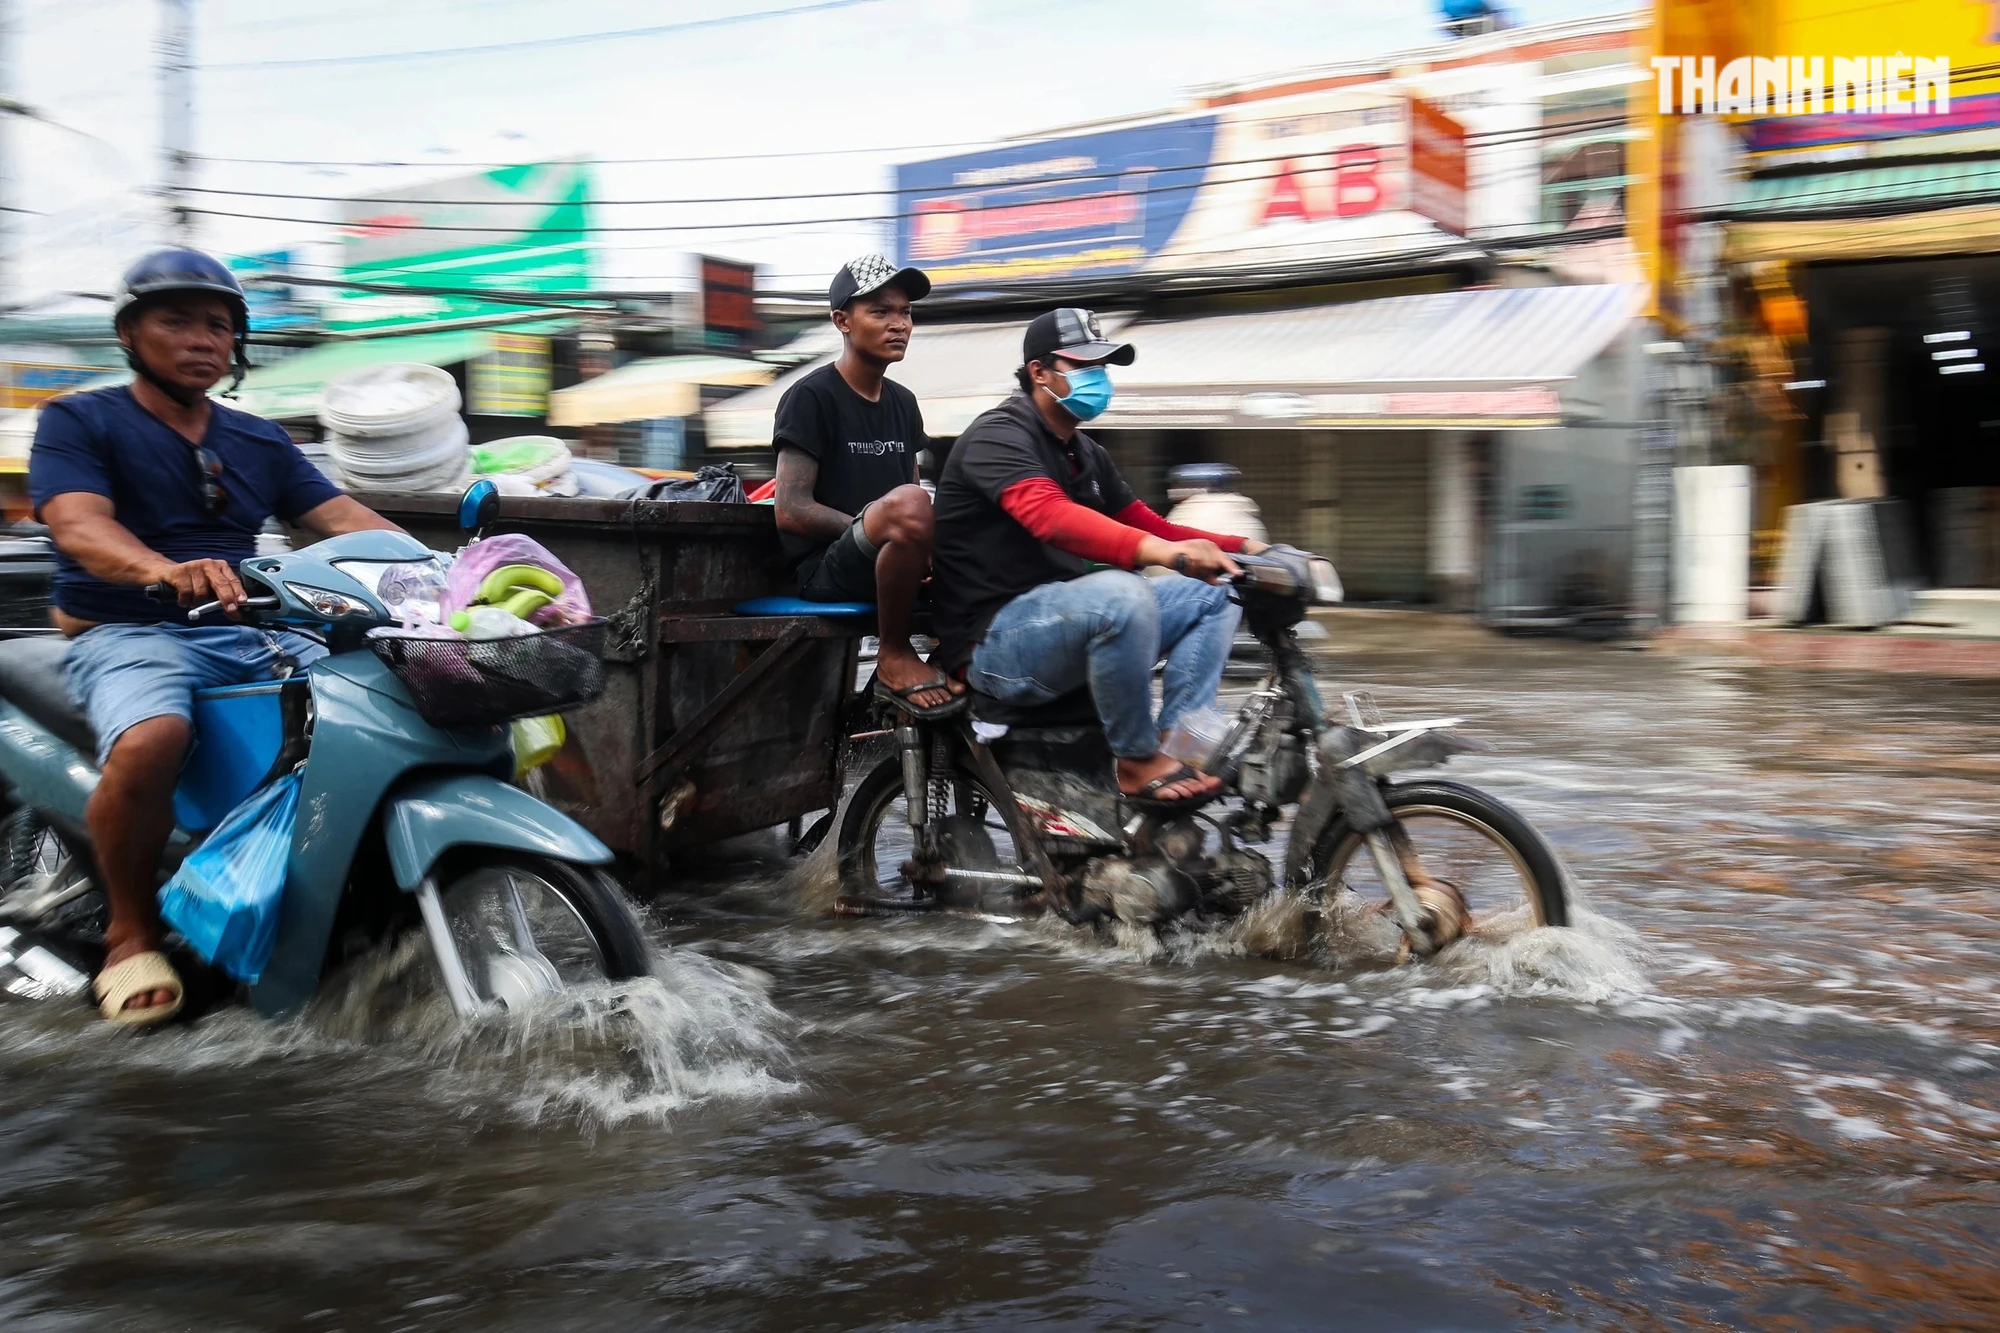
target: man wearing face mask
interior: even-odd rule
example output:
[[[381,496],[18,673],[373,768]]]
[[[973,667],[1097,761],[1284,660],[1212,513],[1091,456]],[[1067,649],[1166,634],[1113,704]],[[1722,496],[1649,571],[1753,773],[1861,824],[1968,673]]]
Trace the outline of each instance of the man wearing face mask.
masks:
[[[1078,428],[1103,413],[1114,393],[1106,366],[1133,364],[1133,346],[1105,341],[1095,314],[1067,307],[1035,318],[1025,335],[1019,392],[975,420],[953,448],[938,487],[933,567],[940,662],[979,691],[1018,706],[1040,704],[1089,684],[1116,762],[1119,790],[1142,804],[1191,809],[1220,794],[1220,780],[1191,770],[1160,751],[1161,738],[1185,713],[1213,702],[1240,613],[1218,581],[1238,571],[1230,553],[1261,551],[1265,544],[1174,525],[1141,502],[1102,448]],[[1152,709],[1152,671],[1163,655],[1166,660],[1162,709]],[[1132,571],[1162,565],[1185,576],[1149,580]]]

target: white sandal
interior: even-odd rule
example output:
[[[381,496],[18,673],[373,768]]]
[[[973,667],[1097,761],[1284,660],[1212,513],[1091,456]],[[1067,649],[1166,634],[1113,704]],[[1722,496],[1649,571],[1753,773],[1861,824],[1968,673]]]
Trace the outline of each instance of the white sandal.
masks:
[[[182,980],[164,954],[157,951],[146,951],[131,956],[100,971],[93,984],[93,991],[105,1020],[115,1025],[138,1027],[152,1026],[169,1020],[180,1011],[185,996]],[[133,997],[157,990],[172,991],[173,998],[168,1004],[130,1009],[125,1007]]]

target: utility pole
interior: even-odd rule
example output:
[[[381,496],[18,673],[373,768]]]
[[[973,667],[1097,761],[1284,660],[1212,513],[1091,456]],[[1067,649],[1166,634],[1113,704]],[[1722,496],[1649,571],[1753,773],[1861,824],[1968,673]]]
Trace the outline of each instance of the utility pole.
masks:
[[[166,228],[170,243],[192,244],[194,225],[187,194],[193,175],[193,0],[161,0],[161,27],[158,45],[162,136],[162,182],[160,191],[166,214]]]
[[[18,202],[14,125],[22,110],[17,100],[14,74],[18,40],[16,0],[0,0],[0,310],[10,306],[17,298],[19,253]]]

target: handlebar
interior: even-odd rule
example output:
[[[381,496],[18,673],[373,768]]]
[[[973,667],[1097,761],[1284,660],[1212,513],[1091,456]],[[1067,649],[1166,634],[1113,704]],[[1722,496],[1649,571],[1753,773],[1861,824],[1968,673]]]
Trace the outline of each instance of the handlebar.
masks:
[[[143,591],[146,596],[155,601],[178,605],[180,592],[173,584],[162,582],[157,582],[145,586]],[[238,604],[238,610],[263,610],[276,608],[280,603],[276,596],[249,597]],[[187,621],[194,622],[223,608],[220,600],[212,600],[193,607],[187,613]]]
[[[238,604],[237,610],[258,610],[273,609],[279,606],[279,599],[274,596],[248,598]],[[188,611],[187,619],[191,622],[197,621],[204,616],[222,609],[222,603],[218,601],[209,601]]]

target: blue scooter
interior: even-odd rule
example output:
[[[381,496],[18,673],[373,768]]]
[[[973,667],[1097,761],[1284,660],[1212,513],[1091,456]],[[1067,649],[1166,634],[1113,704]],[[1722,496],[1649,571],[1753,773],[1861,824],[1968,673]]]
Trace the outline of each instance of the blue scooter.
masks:
[[[415,928],[426,932],[442,989],[462,1018],[532,1004],[594,979],[634,977],[649,971],[648,950],[631,905],[607,871],[613,853],[577,822],[509,783],[515,764],[506,719],[582,704],[602,689],[602,622],[513,639],[486,641],[368,638],[368,631],[396,623],[381,593],[439,558],[409,535],[379,531],[338,536],[296,552],[242,561],[246,622],[305,634],[326,643],[330,654],[284,680],[201,691],[195,702],[195,740],[174,797],[177,823],[162,876],[252,791],[302,765],[303,780],[275,947],[248,1001],[266,1017],[297,1012],[336,967]],[[106,904],[94,881],[84,810],[98,777],[90,724],[69,701],[61,668],[67,641],[38,637],[0,641],[0,991],[38,998],[83,993],[101,960]],[[178,953],[191,1006],[235,988]],[[498,507],[490,483],[467,493],[459,520],[471,532]]]

